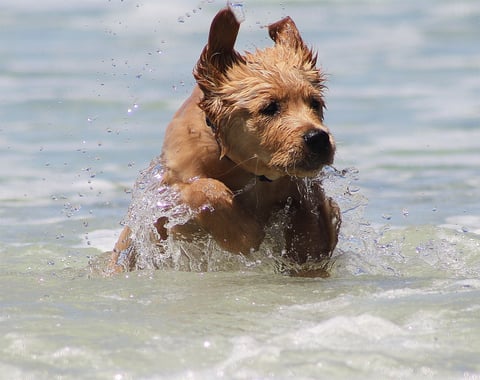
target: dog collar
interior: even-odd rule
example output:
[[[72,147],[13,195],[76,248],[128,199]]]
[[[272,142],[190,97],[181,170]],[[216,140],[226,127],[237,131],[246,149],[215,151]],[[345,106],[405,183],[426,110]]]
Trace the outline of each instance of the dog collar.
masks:
[[[273,182],[273,180],[272,180],[267,177],[263,175],[259,175],[261,176],[257,176],[258,180],[262,182]]]

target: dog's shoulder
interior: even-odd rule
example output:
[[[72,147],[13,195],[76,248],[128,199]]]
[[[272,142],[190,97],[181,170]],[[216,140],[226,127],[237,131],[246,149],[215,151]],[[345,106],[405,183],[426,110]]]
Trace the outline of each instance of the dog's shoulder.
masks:
[[[198,105],[203,95],[199,88],[195,87],[190,97],[180,107],[167,127],[162,150],[162,163],[175,181],[187,182],[194,178],[214,177],[216,172],[222,172],[222,168],[225,164],[220,158],[220,149],[211,128],[207,125],[205,115]]]

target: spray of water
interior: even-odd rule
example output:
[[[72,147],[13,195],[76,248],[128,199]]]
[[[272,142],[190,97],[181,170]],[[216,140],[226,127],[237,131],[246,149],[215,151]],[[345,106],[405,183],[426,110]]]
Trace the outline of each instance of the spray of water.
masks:
[[[194,271],[244,270],[249,269],[289,273],[296,273],[301,271],[285,258],[283,231],[290,205],[287,200],[284,208],[272,217],[266,231],[266,237],[259,250],[247,256],[232,254],[221,249],[214,240],[204,236],[195,237],[190,241],[176,240],[170,237],[166,240],[159,239],[154,223],[160,218],[168,219],[167,228],[183,224],[193,217],[195,212],[180,202],[178,193],[171,187],[164,185],[162,181],[164,170],[158,157],[139,176],[133,189],[131,205],[127,216],[123,222],[131,228],[134,248],[137,253],[137,269],[155,268]],[[368,239],[359,237],[358,233],[363,227],[362,235],[374,233],[367,229],[368,223],[363,222],[363,209],[367,203],[354,184],[357,179],[358,171],[354,169],[347,169],[339,171],[327,166],[316,178],[303,180],[299,185],[305,187],[304,192],[308,198],[311,182],[321,182],[329,196],[335,199],[342,209],[343,221],[339,247],[334,254],[334,259],[352,251],[373,249],[366,246]],[[315,264],[325,268],[325,263]]]
[[[350,276],[367,275],[372,276],[406,276],[431,274],[432,276],[445,275],[457,277],[478,275],[480,269],[471,263],[478,263],[470,253],[480,250],[480,241],[474,236],[432,226],[420,226],[398,229],[387,225],[375,228],[364,218],[364,210],[369,204],[358,185],[359,173],[354,167],[341,170],[326,166],[317,177],[303,180],[299,183],[307,197],[311,196],[308,191],[312,183],[320,183],[328,196],[336,201],[343,213],[338,245],[330,259],[322,263],[309,263],[299,266],[286,259],[283,232],[291,204],[288,200],[284,207],[272,217],[266,229],[266,236],[259,250],[247,256],[232,254],[221,249],[213,239],[205,236],[198,236],[188,241],[176,240],[169,236],[167,240],[160,240],[154,224],[159,218],[168,219],[167,228],[184,224],[193,217],[195,212],[180,201],[179,194],[172,188],[163,184],[164,169],[158,157],[139,175],[132,193],[132,201],[128,214],[123,222],[132,229],[133,247],[137,253],[136,269],[164,269],[201,272],[212,271],[251,271],[288,274],[313,273],[317,275]],[[308,201],[315,205],[314,199]]]

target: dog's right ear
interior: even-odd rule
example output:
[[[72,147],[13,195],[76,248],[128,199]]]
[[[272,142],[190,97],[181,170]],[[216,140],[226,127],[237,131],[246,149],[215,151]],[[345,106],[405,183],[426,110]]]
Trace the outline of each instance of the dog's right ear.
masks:
[[[206,45],[194,70],[194,76],[203,92],[205,93],[213,88],[221,77],[226,73],[227,69],[239,61],[243,60],[240,54],[234,50],[234,46],[237,36],[239,30],[240,24],[231,8],[227,7],[217,13],[212,22],[210,29],[208,40],[208,44]]]

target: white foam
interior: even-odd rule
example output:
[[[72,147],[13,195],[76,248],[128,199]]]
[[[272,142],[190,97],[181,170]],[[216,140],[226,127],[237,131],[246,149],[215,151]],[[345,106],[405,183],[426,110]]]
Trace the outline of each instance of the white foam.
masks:
[[[102,252],[110,251],[112,250],[117,239],[120,234],[121,230],[117,229],[97,229],[99,230],[88,231],[88,239],[85,238],[85,234],[79,235],[82,243],[79,247],[83,248],[88,247],[97,249]]]
[[[466,232],[472,233],[480,235],[480,216],[476,215],[457,215],[455,216],[447,217],[446,222],[442,227],[453,229],[457,231]]]

